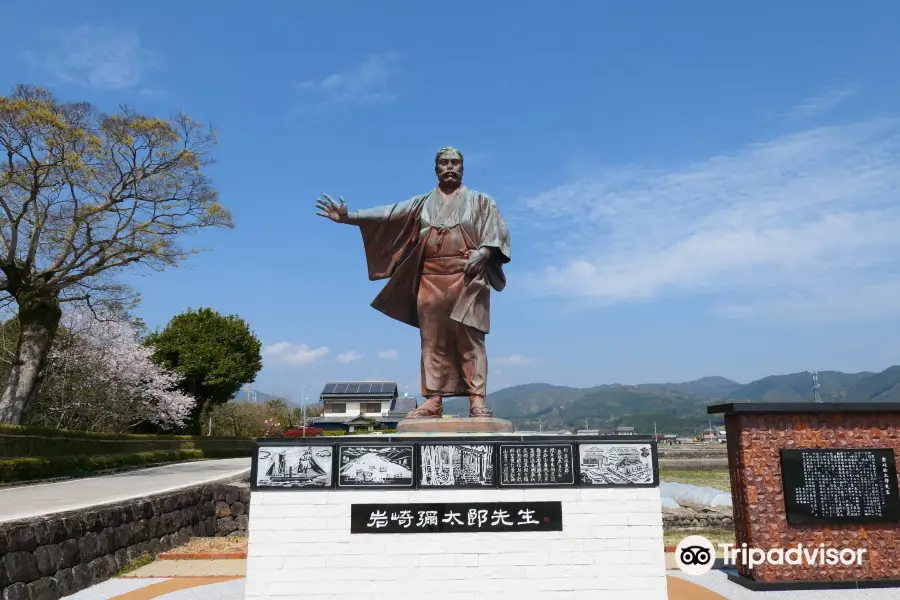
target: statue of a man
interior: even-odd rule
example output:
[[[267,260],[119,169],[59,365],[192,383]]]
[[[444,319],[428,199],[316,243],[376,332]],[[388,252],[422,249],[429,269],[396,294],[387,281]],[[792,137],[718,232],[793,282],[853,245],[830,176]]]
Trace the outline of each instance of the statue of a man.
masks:
[[[433,190],[400,203],[349,213],[342,196],[337,204],[327,195],[317,201],[318,214],[339,223],[357,225],[361,230],[370,280],[390,279],[372,303],[374,308],[395,319],[420,329],[421,341],[421,368],[423,405],[408,414],[407,418],[442,417],[444,397],[469,396],[471,417],[491,416],[492,412],[485,404],[487,369],[485,338],[490,326],[490,288],[502,292],[506,283],[502,265],[511,261],[510,235],[496,204],[490,196],[467,188],[462,184],[463,156],[459,150],[447,147],[437,153],[434,164],[439,185]]]

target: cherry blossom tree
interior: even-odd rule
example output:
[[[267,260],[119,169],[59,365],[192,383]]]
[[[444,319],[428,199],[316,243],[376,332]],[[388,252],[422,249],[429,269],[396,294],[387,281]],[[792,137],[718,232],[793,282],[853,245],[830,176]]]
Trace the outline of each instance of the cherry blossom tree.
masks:
[[[61,331],[65,334],[59,335],[48,357],[48,373],[35,403],[27,416],[28,424],[98,431],[124,431],[144,423],[152,423],[166,429],[181,428],[195,405],[195,399],[178,389],[181,377],[152,361],[153,349],[142,344],[139,324],[123,312],[108,308],[92,310],[79,305],[63,315]]]

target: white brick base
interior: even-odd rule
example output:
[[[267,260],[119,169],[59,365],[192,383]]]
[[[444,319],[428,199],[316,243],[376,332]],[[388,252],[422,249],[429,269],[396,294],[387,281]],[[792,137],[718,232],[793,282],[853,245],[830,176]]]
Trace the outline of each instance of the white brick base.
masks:
[[[283,600],[561,600],[667,600],[660,496],[658,488],[628,489],[546,489],[528,489],[375,491],[254,491],[251,496],[246,599],[269,598]],[[562,502],[563,532],[375,534],[350,534],[350,504],[470,502],[520,502],[525,501],[558,501]]]

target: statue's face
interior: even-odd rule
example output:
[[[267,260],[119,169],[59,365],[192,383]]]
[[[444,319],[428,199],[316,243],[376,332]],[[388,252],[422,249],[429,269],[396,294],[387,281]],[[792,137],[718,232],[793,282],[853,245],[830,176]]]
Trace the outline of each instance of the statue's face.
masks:
[[[445,152],[438,157],[435,167],[435,171],[440,183],[445,184],[458,184],[462,181],[463,167],[462,158],[456,152]]]

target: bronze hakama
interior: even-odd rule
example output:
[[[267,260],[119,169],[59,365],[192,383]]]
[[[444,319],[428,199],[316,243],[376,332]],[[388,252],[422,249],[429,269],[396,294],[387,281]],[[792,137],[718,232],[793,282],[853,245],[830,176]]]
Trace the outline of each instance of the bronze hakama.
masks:
[[[484,396],[486,392],[487,364],[485,337],[490,328],[490,288],[501,291],[506,283],[502,265],[511,261],[509,232],[492,197],[463,187],[445,201],[438,189],[398,204],[358,211],[350,216],[349,222],[359,225],[363,238],[370,280],[390,278],[385,287],[372,303],[373,307],[386,315],[420,329],[422,356],[422,394],[426,396]],[[473,279],[464,275],[468,252],[487,246],[494,251],[482,274]]]

